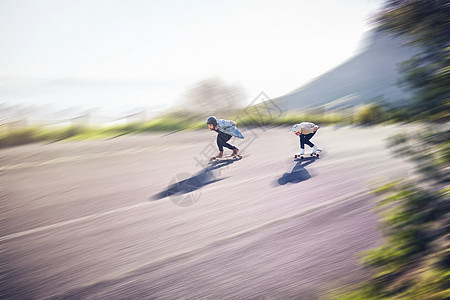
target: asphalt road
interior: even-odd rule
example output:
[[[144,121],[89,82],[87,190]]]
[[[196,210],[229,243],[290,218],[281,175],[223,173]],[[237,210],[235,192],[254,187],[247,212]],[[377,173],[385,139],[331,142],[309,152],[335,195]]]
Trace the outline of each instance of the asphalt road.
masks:
[[[1,150],[1,224],[2,298],[43,299],[49,298],[118,299],[279,298],[314,299],[330,291],[360,282],[371,274],[358,263],[358,254],[377,245],[381,239],[376,228],[373,198],[368,192],[374,183],[412,176],[412,166],[398,158],[392,158],[383,140],[388,136],[412,128],[391,126],[366,128],[336,127],[322,127],[313,139],[324,151],[320,159],[293,160],[293,155],[298,149],[298,139],[285,128],[244,130],[245,140],[233,139],[229,141],[242,149],[243,160],[227,163],[209,164],[206,159],[217,152],[214,132],[205,131],[129,136],[103,141],[67,142],[28,145]]]

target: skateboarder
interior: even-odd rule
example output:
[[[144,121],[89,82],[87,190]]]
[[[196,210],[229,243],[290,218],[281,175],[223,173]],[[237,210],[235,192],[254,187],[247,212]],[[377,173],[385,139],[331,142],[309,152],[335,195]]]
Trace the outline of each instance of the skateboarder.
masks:
[[[316,153],[319,150],[316,144],[315,146],[310,140],[315,134],[316,132],[319,128],[319,126],[313,123],[309,122],[302,122],[302,123],[294,125],[291,130],[295,134],[300,137],[300,146],[301,150],[300,155],[304,155],[305,151],[305,144],[311,147],[312,149],[312,153]]]
[[[215,158],[223,158],[223,148],[225,147],[233,151],[232,156],[236,156],[239,150],[236,146],[230,145],[228,142],[231,138],[233,136],[240,138],[244,138],[236,126],[238,124],[235,122],[230,120],[226,120],[218,119],[213,116],[209,116],[206,123],[209,127],[209,129],[218,132],[217,139],[217,143],[219,150],[219,154]]]

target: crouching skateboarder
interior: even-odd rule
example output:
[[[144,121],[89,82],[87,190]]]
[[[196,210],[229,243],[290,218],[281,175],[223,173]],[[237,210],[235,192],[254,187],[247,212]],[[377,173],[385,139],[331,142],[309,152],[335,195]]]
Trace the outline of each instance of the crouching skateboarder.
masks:
[[[223,148],[225,147],[233,151],[231,155],[233,157],[238,156],[239,149],[236,147],[228,143],[232,136],[234,136],[243,139],[243,136],[236,126],[238,124],[235,122],[230,120],[226,120],[218,119],[213,116],[209,116],[206,123],[209,127],[209,129],[218,132],[217,139],[217,145],[219,149],[219,154],[212,159],[223,158]]]
[[[315,145],[310,141],[311,139],[316,133],[319,128],[319,126],[313,123],[309,122],[302,122],[302,123],[294,125],[291,130],[295,134],[300,137],[300,152],[298,155],[301,159],[302,157],[305,153],[305,144],[311,147],[312,151],[311,156],[318,156],[317,152],[322,150],[318,149],[317,145]],[[297,155],[294,156],[297,157]]]

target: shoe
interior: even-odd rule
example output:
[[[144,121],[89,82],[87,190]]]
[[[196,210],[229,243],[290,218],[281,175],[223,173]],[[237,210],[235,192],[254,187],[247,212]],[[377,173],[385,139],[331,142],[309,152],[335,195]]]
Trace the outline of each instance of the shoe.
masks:
[[[305,150],[303,149],[301,149],[300,154],[300,155],[304,155],[305,154]]]
[[[317,150],[318,149],[316,145],[315,144],[312,150],[312,153],[315,153]]]
[[[218,152],[220,153],[214,158],[222,158],[223,156],[223,151]]]
[[[236,156],[239,150],[237,147],[234,147],[233,151],[232,156]]]

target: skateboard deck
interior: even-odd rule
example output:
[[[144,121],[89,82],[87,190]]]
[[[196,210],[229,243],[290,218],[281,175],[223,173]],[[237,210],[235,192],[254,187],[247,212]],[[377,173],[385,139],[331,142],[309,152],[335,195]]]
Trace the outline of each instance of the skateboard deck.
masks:
[[[298,153],[294,155],[294,160],[300,159],[304,159],[309,157],[313,157],[318,158],[320,157],[321,152],[319,149],[318,151],[311,153],[300,154]]]
[[[211,162],[228,161],[233,161],[242,159],[242,156],[240,155],[237,155],[233,156],[224,156],[220,158],[216,157],[211,158],[210,160]]]

